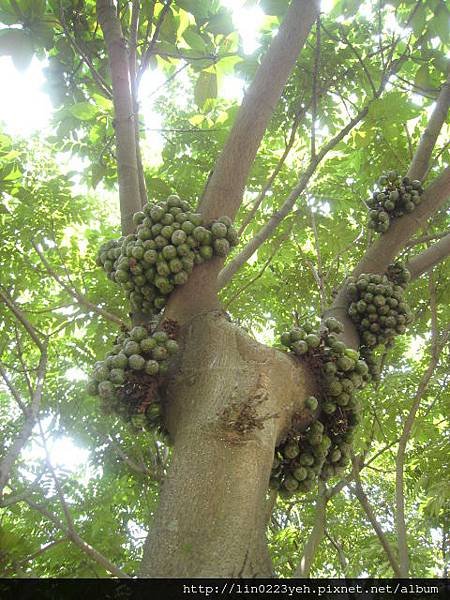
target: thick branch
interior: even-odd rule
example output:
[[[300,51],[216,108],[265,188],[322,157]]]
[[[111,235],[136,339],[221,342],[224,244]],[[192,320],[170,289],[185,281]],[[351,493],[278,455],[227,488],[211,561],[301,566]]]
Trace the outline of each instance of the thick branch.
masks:
[[[326,519],[326,506],[328,501],[329,500],[323,489],[317,498],[315,508],[315,516],[313,528],[307,541],[304,548],[303,555],[299,564],[293,575],[296,578],[306,578],[310,576],[310,570],[318,547],[324,536]]]
[[[277,35],[273,40],[257,71],[242,104],[222,153],[218,160],[212,176],[207,185],[200,208],[205,220],[224,215],[234,217],[242,201],[244,188],[249,172],[265,130],[300,51],[313,24],[319,13],[319,0],[297,0],[292,2]],[[172,294],[166,311],[166,318],[176,318],[180,322],[189,319],[192,315],[218,308],[216,281],[217,274],[223,265],[223,259],[216,258],[196,268],[187,284]]]
[[[433,150],[442,127],[446,121],[448,112],[450,105],[450,72],[447,80],[442,87],[441,91],[437,99],[435,107],[424,132],[421,137],[420,141],[413,158],[408,174],[412,179],[423,179],[427,172]]]
[[[437,243],[413,258],[406,266],[409,270],[411,274],[411,278],[415,279],[427,272],[436,265],[450,256],[450,233],[449,233]]]
[[[369,249],[354,271],[355,275],[365,272],[384,272],[387,266],[403,248],[412,236],[421,226],[425,225],[427,221],[447,200],[450,196],[450,167],[447,167],[440,176],[435,179],[423,194],[421,204],[411,213],[394,220],[387,232],[381,236]]]
[[[130,81],[132,98],[133,114],[135,115],[134,122],[137,168],[138,168],[138,177],[141,205],[144,206],[147,201],[147,196],[140,145],[139,126],[139,111],[138,92],[137,69],[137,42],[140,13],[140,0],[133,0],[131,18],[129,41],[129,59]]]
[[[134,120],[138,117],[134,113],[131,91],[128,56],[126,41],[123,36],[120,20],[117,16],[113,0],[97,0],[97,18],[102,29],[107,48],[112,80],[113,99],[115,114],[115,127],[117,147],[117,154],[120,206],[122,227],[122,234],[128,234],[133,230],[132,215],[141,209]]]
[[[422,201],[412,213],[404,215],[393,222],[386,233],[380,236],[371,246],[353,271],[353,275],[357,276],[362,273],[384,273],[387,267],[404,247],[408,241],[419,228],[426,224],[427,220],[444,204],[450,195],[450,167],[447,167],[440,176],[436,178],[423,194]],[[336,297],[332,307],[326,312],[326,316],[333,315],[343,323],[344,327],[343,341],[348,345],[355,348],[359,347],[359,337],[355,326],[348,316],[347,311],[350,300],[344,285]]]
[[[234,125],[206,189],[201,208],[204,217],[208,220],[225,214],[233,219],[241,203],[245,184],[257,151],[269,121],[311,28],[319,13],[320,2],[316,0],[297,0],[292,2],[276,36],[264,57],[239,111]]]

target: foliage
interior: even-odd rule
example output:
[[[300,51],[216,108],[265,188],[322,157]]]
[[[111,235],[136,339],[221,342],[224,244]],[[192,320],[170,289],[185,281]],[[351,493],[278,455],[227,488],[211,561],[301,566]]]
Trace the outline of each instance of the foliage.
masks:
[[[67,534],[33,504],[67,522],[59,487],[79,535],[121,569],[135,575],[170,455],[165,439],[147,431],[137,436],[131,426],[100,412],[97,400],[87,395],[85,384],[93,363],[115,339],[119,320],[128,320],[124,298],[94,264],[99,244],[119,235],[115,195],[116,179],[113,103],[104,41],[96,21],[94,0],[0,1],[0,55],[9,55],[18,69],[26,69],[34,55],[46,62],[46,88],[54,104],[53,134],[47,139],[17,140],[0,133],[0,271],[0,288],[48,343],[48,360],[38,422],[15,464],[4,498],[25,494],[25,499],[3,506],[0,518],[0,553],[3,577],[104,577],[109,572],[67,539]],[[316,320],[365,251],[371,238],[364,200],[374,191],[378,174],[393,169],[406,171],[448,67],[448,7],[443,0],[376,2],[336,1],[330,14],[321,17],[320,59],[317,64],[314,29],[285,89],[255,160],[236,223],[237,229],[246,224],[231,260],[283,204],[307,163],[310,153],[313,115],[315,150],[331,145],[293,209],[220,294],[229,316],[257,339],[271,344],[289,326]],[[174,2],[145,2],[139,24],[137,54],[147,70],[164,73],[165,82],[154,104],[163,121],[162,161],[144,165],[149,196],[159,202],[172,193],[195,205],[233,123],[238,103],[223,97],[229,75],[250,81],[286,9],[287,1],[258,3],[265,13],[258,50],[247,56],[229,13],[218,0],[178,0]],[[355,453],[377,458],[361,471],[362,484],[382,528],[395,551],[395,454],[399,436],[431,356],[430,338],[435,316],[439,330],[449,322],[449,261],[409,286],[406,295],[416,320],[383,358],[382,381],[359,392],[364,415],[355,444]],[[411,553],[411,572],[415,577],[440,575],[444,568],[443,544],[449,520],[450,499],[444,483],[449,409],[448,352],[446,348],[422,397],[407,449],[405,468],[406,517]],[[312,576],[392,576],[392,569],[350,482],[327,503],[326,535],[319,547],[311,570]],[[292,577],[314,523],[317,487],[295,500],[279,499],[268,529],[271,550],[277,574]],[[0,363],[23,403],[28,404],[37,383],[39,352],[22,320],[3,301],[0,305]],[[0,451],[5,454],[19,434],[26,419],[7,383],[0,384]],[[444,125],[425,184],[431,182],[449,160],[448,125]],[[66,173],[58,165],[58,152],[86,158],[87,169]],[[434,236],[448,228],[448,214],[441,209],[418,236]],[[130,37],[131,2],[118,2],[125,37]],[[427,240],[406,247],[400,258],[405,262],[431,243]],[[348,122],[361,112],[361,118],[344,138],[335,139]],[[152,136],[139,115],[140,137],[151,146]],[[268,178],[276,169],[279,173],[267,187]],[[318,94],[315,100],[310,81],[314,80]]]

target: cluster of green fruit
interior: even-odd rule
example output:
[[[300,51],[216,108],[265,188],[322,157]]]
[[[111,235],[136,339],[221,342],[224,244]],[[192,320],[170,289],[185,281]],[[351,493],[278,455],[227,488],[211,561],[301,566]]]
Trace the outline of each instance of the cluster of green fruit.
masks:
[[[354,429],[359,422],[361,406],[355,396],[357,390],[363,386],[370,378],[369,370],[365,361],[360,359],[358,352],[345,346],[338,338],[343,329],[342,323],[331,317],[325,320],[323,327],[316,333],[310,324],[295,328],[289,332],[282,334],[281,342],[298,356],[306,360],[317,375],[317,379],[320,390],[318,397],[312,396],[306,399],[306,407],[318,418],[304,431],[297,431],[294,425],[286,439],[276,450],[270,485],[286,495],[309,491],[319,476],[324,481],[342,472],[349,463]]]
[[[372,196],[367,202],[369,209],[369,227],[378,232],[383,233],[387,231],[392,220],[407,213],[411,213],[422,200],[423,188],[421,182],[417,180],[412,180],[407,176],[402,177],[395,171],[392,171],[380,177],[378,183],[379,189],[374,192]]]
[[[358,278],[349,277],[347,281],[347,290],[351,300],[348,310],[348,314],[357,327],[361,340],[361,345],[370,349],[380,344],[390,344],[396,335],[405,333],[407,326],[412,320],[412,315],[409,307],[404,298],[404,289],[410,277],[409,272],[399,264],[391,265],[386,274],[361,274]]]
[[[110,279],[123,287],[133,310],[155,315],[165,306],[168,295],[178,286],[185,284],[194,266],[210,259],[215,255],[226,256],[232,246],[236,245],[238,240],[237,234],[229,217],[221,217],[207,226],[203,225],[201,215],[190,211],[190,205],[173,194],[164,202],[152,205],[148,204],[144,209],[133,216],[133,220],[137,227],[136,232],[119,239],[109,241],[101,246],[97,259],[97,264],[103,267]]]
[[[163,376],[167,373],[169,366],[169,360],[178,350],[178,343],[164,331],[151,332],[147,326],[135,326],[128,332],[123,333],[118,336],[112,350],[107,353],[105,360],[95,363],[92,375],[87,385],[87,392],[93,396],[100,396],[104,402],[103,406],[106,412],[115,412],[126,419],[131,420],[138,415],[145,418],[146,423],[150,426],[159,424],[160,416],[160,405],[156,394],[157,388]]]

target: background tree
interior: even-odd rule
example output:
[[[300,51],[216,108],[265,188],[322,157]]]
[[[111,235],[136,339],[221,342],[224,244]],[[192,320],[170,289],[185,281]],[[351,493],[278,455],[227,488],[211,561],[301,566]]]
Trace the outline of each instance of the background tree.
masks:
[[[448,71],[448,9],[443,1],[376,3],[338,0],[328,14],[320,14],[318,1],[259,2],[265,13],[259,48],[251,55],[244,54],[229,14],[219,2],[1,1],[0,51],[24,69],[34,54],[47,60],[47,86],[55,105],[54,135],[43,144],[0,137],[2,196],[1,300],[2,456],[0,467],[2,513],[0,543],[4,574],[16,576],[268,576],[275,569],[279,575],[433,575],[445,570],[449,499],[444,480],[448,338],[448,257],[450,244],[445,203],[450,193],[447,111],[450,103]],[[182,351],[174,362],[164,391],[164,419],[172,444],[151,431],[137,436],[133,427],[100,412],[98,402],[86,395],[83,378],[128,318],[126,303],[94,266],[98,243],[118,235],[111,204],[92,192],[75,197],[69,177],[62,175],[53,158],[61,149],[88,159],[83,182],[119,191],[122,234],[133,231],[132,215],[150,198],[160,201],[173,191],[197,205],[206,221],[225,215],[235,220],[242,239],[227,263],[217,257],[195,268],[188,282],[172,293],[162,318],[177,321]],[[382,272],[398,256],[413,274],[407,297],[416,317],[414,324],[383,357],[382,381],[362,391],[363,415],[348,472],[300,496],[282,500],[267,491],[275,447],[284,439],[295,413],[307,426],[312,417],[304,402],[318,387],[312,368],[270,345],[285,328],[333,315],[344,324],[343,341],[356,349],[361,341],[348,313],[347,275]],[[425,184],[422,202],[413,212],[397,218],[380,238],[368,230],[365,201],[380,174],[394,167]],[[162,161],[152,165],[144,161],[141,142],[153,143],[141,123],[139,85],[150,68],[167,76],[157,107],[164,119]],[[90,449],[90,469],[85,475],[55,465],[54,445],[59,436],[68,436]],[[233,72],[248,84],[241,107],[218,96],[218,83]],[[247,414],[263,427],[242,427]],[[142,557],[143,531],[150,533]]]

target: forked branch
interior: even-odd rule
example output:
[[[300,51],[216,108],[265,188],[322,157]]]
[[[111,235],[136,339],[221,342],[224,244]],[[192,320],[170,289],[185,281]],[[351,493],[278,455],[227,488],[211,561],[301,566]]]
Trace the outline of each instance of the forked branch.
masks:
[[[450,105],[450,72],[447,80],[443,85],[426,128],[420,140],[409,169],[408,174],[412,179],[417,179],[422,180],[425,176],[428,170],[433,150],[443,125],[446,121],[448,112]]]
[[[430,270],[435,266],[450,256],[450,232],[438,242],[410,260],[408,264],[406,265],[411,274],[412,281]]]

